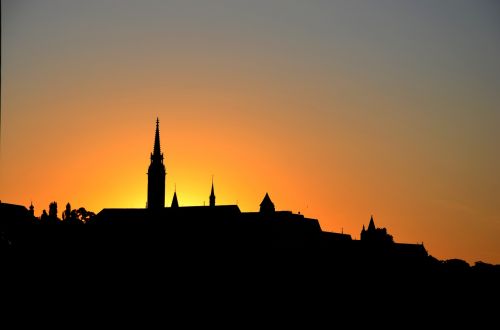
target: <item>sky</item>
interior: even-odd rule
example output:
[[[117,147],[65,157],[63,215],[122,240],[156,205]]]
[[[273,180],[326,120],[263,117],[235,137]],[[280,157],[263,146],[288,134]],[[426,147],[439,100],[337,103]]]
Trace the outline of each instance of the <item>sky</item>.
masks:
[[[245,1],[5,0],[1,2],[1,147],[0,201],[28,206],[32,201],[37,216],[55,200],[61,212],[68,201],[75,208],[82,206],[97,213],[106,207],[145,207],[149,156],[153,149],[155,122],[159,117],[161,145],[167,170],[166,205],[170,205],[175,186],[180,205],[207,205],[213,174],[217,204],[237,204],[242,211],[256,211],[267,191],[278,210],[291,210],[319,220],[322,230],[348,233],[358,239],[363,224],[367,225],[372,214],[378,227],[386,227],[396,242],[423,243],[430,254],[438,258],[500,263],[500,14],[500,3],[492,0],[393,1],[259,0]]]

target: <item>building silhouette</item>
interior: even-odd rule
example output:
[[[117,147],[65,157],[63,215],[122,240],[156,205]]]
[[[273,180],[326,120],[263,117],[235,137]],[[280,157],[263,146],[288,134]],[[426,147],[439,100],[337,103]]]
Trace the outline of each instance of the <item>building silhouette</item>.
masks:
[[[153,151],[150,155],[150,164],[148,169],[147,198],[146,208],[105,208],[94,216],[85,220],[85,229],[66,229],[74,226],[65,226],[61,229],[41,230],[44,234],[40,236],[36,230],[30,231],[33,235],[27,240],[20,240],[28,245],[60,244],[73,246],[75,248],[147,248],[154,247],[156,252],[171,248],[201,251],[213,248],[229,251],[233,249],[267,249],[271,248],[304,249],[327,252],[331,256],[346,260],[366,260],[373,258],[427,260],[428,254],[422,244],[407,244],[395,243],[385,228],[376,228],[372,216],[367,229],[363,226],[359,240],[355,240],[348,234],[323,231],[317,219],[310,218],[288,211],[278,210],[266,191],[258,212],[242,212],[237,205],[217,205],[213,177],[212,178],[208,206],[182,206],[175,189],[170,207],[165,207],[165,190],[166,172],[163,153],[161,151],[159,121],[157,117]],[[62,222],[57,217],[57,202],[52,202],[49,208],[49,213],[34,221],[34,210],[2,203],[2,212],[11,219],[18,218],[20,223],[30,222],[47,225]],[[78,216],[77,212],[73,215],[69,203],[63,216],[64,220],[70,220]],[[3,232],[10,237],[19,237],[10,233],[14,232],[10,226],[4,226]],[[42,237],[47,234],[51,239]]]
[[[176,191],[175,189],[171,205],[171,208],[177,208],[179,207]]]
[[[216,198],[214,192],[213,178],[212,177],[212,182],[211,193],[209,197],[209,206],[214,207],[215,207],[215,202]]]
[[[360,237],[361,241],[377,243],[393,243],[393,237],[387,233],[387,228],[376,228],[374,223],[373,216],[371,216],[367,230],[365,230],[364,224],[361,232]]]
[[[267,192],[263,200],[260,205],[260,212],[263,213],[271,213],[275,212],[275,208],[274,204],[271,200]]]
[[[157,117],[155,136],[154,147],[150,157],[150,164],[148,170],[148,185],[147,208],[155,210],[161,209],[165,207],[165,191],[166,171],[164,163],[164,157],[161,151],[160,144],[159,121]]]
[[[366,230],[364,224],[359,241],[347,234],[323,231],[317,219],[308,218],[301,214],[279,210],[266,192],[257,212],[242,212],[237,205],[217,205],[213,178],[208,206],[181,206],[175,187],[170,207],[165,207],[165,166],[160,148],[159,122],[157,118],[154,147],[148,172],[148,196],[146,208],[105,208],[93,217],[84,216],[86,209],[72,210],[68,202],[63,215],[64,221],[57,218],[57,202],[50,203],[49,214],[44,210],[41,218],[34,217],[34,208],[0,202],[0,255],[16,254],[20,250],[28,255],[60,257],[65,268],[68,260],[80,260],[79,256],[101,261],[91,276],[99,282],[107,284],[120,281],[122,272],[112,277],[100,265],[116,265],[116,259],[124,258],[125,272],[135,269],[145,277],[139,280],[134,276],[133,280],[143,288],[145,284],[161,278],[156,289],[165,286],[170,290],[174,287],[185,288],[213,288],[214,297],[220,298],[221,287],[232,292],[230,303],[240,309],[233,296],[246,297],[241,288],[261,289],[265,294],[270,292],[274,309],[277,295],[285,301],[301,293],[319,293],[318,301],[335,301],[344,306],[352,298],[357,309],[359,304],[376,305],[386,297],[407,309],[408,305],[401,298],[425,297],[422,292],[438,297],[441,305],[443,296],[442,285],[454,291],[457,283],[478,292],[489,292],[498,283],[500,265],[481,264],[471,267],[463,260],[449,260],[443,263],[429,255],[422,244],[395,243],[385,228],[376,228],[372,215]],[[301,308],[317,298],[296,301]],[[421,317],[423,309],[419,305],[415,317]],[[402,286],[393,284],[399,281],[406,283]],[[76,220],[79,213],[85,221]],[[281,284],[282,292],[276,290],[276,286]],[[455,301],[455,296],[449,296],[449,301]]]

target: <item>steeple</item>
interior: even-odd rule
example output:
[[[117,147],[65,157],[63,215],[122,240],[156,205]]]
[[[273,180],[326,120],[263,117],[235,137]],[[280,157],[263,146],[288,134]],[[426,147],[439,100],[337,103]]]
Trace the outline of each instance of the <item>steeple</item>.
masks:
[[[214,207],[215,205],[215,197],[216,199],[214,192],[213,177],[212,175],[212,180],[211,193],[209,197],[209,203],[210,207]]]
[[[165,207],[165,182],[166,172],[165,167],[163,163],[164,158],[161,152],[160,144],[159,129],[159,120],[157,117],[155,135],[154,148],[151,154],[151,159],[148,171],[148,190],[147,207],[150,209],[160,209]]]
[[[179,206],[177,197],[176,192],[176,191],[174,191],[173,199],[172,201],[171,208],[178,208]]]
[[[373,216],[371,216],[368,228],[368,231],[373,232],[371,231],[375,231],[376,228],[374,223]]]
[[[260,211],[261,213],[268,212],[273,212],[275,211],[275,207],[273,202],[271,200],[267,192],[263,200],[260,205]]]
[[[155,137],[153,153],[151,154],[151,158],[152,162],[154,160],[163,162],[163,155],[161,152],[160,144],[159,125],[159,120],[157,116],[156,126]]]

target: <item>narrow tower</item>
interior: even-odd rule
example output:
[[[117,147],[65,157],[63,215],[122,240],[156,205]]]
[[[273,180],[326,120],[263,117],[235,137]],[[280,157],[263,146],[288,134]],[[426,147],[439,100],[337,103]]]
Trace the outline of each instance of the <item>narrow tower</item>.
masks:
[[[151,160],[148,171],[148,186],[147,207],[150,209],[161,209],[165,207],[165,188],[166,172],[165,167],[163,163],[164,158],[160,148],[159,121],[157,117],[156,126],[154,148],[153,152],[150,157]]]
[[[211,193],[209,197],[209,203],[210,207],[214,207],[215,205],[215,200],[216,198],[214,193],[213,178],[212,176],[212,182]]]
[[[29,214],[32,219],[34,216],[34,207],[32,203],[32,201],[29,208]]]
[[[176,192],[177,191],[174,191],[173,200],[172,198],[171,208],[178,208],[179,206],[177,197]]]
[[[370,219],[369,225],[368,228],[368,232],[375,232],[376,230],[375,223],[374,225],[373,214]]]

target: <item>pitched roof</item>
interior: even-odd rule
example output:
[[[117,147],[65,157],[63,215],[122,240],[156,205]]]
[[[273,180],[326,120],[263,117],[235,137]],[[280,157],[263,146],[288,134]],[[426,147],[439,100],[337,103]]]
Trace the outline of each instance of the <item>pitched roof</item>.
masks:
[[[171,207],[179,207],[177,196],[175,191],[174,193],[173,198],[171,205]]]
[[[261,207],[266,206],[270,206],[274,207],[274,203],[271,200],[267,192],[266,193],[266,194],[263,200],[260,205]]]
[[[371,216],[368,228],[368,231],[374,231],[376,228],[374,223],[373,216]]]

